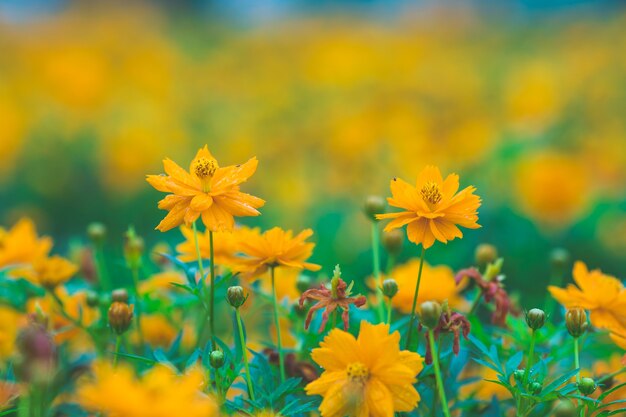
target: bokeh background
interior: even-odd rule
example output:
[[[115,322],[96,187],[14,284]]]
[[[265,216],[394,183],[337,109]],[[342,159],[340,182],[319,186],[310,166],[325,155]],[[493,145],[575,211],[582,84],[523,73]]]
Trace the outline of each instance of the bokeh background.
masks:
[[[153,229],[164,214],[155,204],[162,197],[145,182],[145,174],[162,172],[161,160],[167,156],[185,166],[205,142],[223,165],[239,163],[256,154],[261,165],[245,189],[268,200],[260,218],[246,219],[245,224],[315,229],[317,246],[313,261],[323,264],[327,274],[340,262],[346,278],[361,280],[370,273],[369,226],[360,209],[367,194],[389,195],[388,182],[394,175],[412,181],[426,163],[461,175],[461,186],[475,185],[484,201],[480,214],[482,229],[467,232],[465,238],[429,250],[428,261],[458,268],[470,263],[477,243],[493,242],[504,256],[508,285],[528,301],[542,296],[549,276],[549,251],[562,246],[590,265],[622,277],[626,270],[626,9],[621,2],[603,1],[404,2],[222,1],[123,2],[7,0],[0,2],[0,225],[9,226],[25,214],[35,219],[41,232],[54,236],[60,251],[82,238],[90,221],[103,221],[110,229],[110,252],[122,254],[123,231],[131,224],[151,244],[165,240],[172,244],[183,240],[177,231],[163,235]],[[403,257],[417,256],[419,250],[406,244]]]

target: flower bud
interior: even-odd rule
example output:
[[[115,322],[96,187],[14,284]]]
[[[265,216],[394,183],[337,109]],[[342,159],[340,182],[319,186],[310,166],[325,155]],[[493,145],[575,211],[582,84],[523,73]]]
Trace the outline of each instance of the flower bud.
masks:
[[[570,335],[576,338],[580,337],[586,330],[588,326],[587,317],[586,311],[581,308],[575,308],[567,311],[565,318],[566,327]]]
[[[387,279],[383,281],[382,289],[383,295],[391,299],[392,298],[396,295],[398,291],[398,287],[397,282],[393,279]]]
[[[483,266],[494,262],[498,257],[497,249],[494,245],[488,244],[481,244],[476,247],[475,254],[475,260],[478,265]]]
[[[112,301],[116,302],[128,303],[128,293],[126,289],[120,288],[121,289],[116,289],[112,291],[111,295],[112,299]]]
[[[554,409],[553,414],[554,417],[575,417],[578,415],[576,406],[569,400],[561,400]]]
[[[385,200],[383,197],[376,195],[369,195],[366,199],[364,206],[364,211],[367,217],[372,220],[376,220],[374,215],[384,213],[386,206]]]
[[[513,374],[514,378],[517,382],[522,383],[524,376],[525,373],[525,369],[518,369],[513,372]]]
[[[243,288],[240,286],[230,286],[227,291],[227,300],[230,305],[235,308],[240,308],[245,302],[248,296],[245,296]]]
[[[135,230],[131,227],[126,233],[125,237],[124,254],[129,268],[139,268],[141,265],[141,259],[145,246],[144,241],[141,237],[136,234]]]
[[[307,275],[299,275],[296,282],[296,286],[299,292],[302,293],[311,288],[312,282],[311,278]]]
[[[120,301],[114,301],[109,308],[108,313],[109,324],[111,328],[117,335],[121,335],[127,331],[130,326],[132,322],[133,316],[134,306],[125,303]]]
[[[592,378],[586,377],[582,378],[578,384],[578,388],[581,394],[587,396],[591,394],[596,390],[597,386],[595,382]]]
[[[93,222],[88,225],[87,230],[87,234],[89,238],[94,244],[99,245],[103,243],[106,237],[106,231],[107,233],[106,227],[104,224],[97,222]]]
[[[54,376],[57,360],[57,348],[52,336],[43,325],[32,320],[30,324],[19,332],[15,341],[17,356],[15,363],[15,368],[16,374],[22,381],[35,383],[37,384],[50,382]]]
[[[216,369],[220,368],[224,365],[225,359],[224,353],[223,352],[218,350],[215,350],[210,353],[209,357],[209,361],[211,366]]]
[[[404,234],[401,229],[394,229],[387,232],[383,232],[382,239],[382,246],[389,254],[393,256],[397,256],[401,253],[404,241]]]
[[[543,327],[546,319],[546,315],[544,311],[540,309],[534,308],[526,313],[526,321],[528,326],[533,330],[537,330]]]
[[[98,307],[99,303],[99,297],[97,293],[93,291],[89,290],[86,294],[86,303],[89,307],[93,308]]]
[[[566,249],[562,248],[556,248],[552,250],[550,255],[550,259],[553,269],[564,270],[569,266],[570,262],[570,254]]]
[[[542,384],[538,382],[534,381],[536,382],[532,382],[529,386],[529,390],[533,395],[537,395],[541,392],[542,388]]]
[[[440,304],[435,301],[428,301],[423,303],[422,303],[420,308],[421,312],[420,317],[421,323],[429,329],[434,329],[439,323],[442,312],[442,308]]]

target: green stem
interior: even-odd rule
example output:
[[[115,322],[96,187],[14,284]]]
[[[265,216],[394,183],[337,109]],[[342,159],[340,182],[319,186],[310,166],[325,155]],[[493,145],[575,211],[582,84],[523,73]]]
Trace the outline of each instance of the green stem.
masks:
[[[412,335],[416,317],[416,308],[422,274],[423,267],[425,256],[425,249],[422,244],[422,249],[420,257],[420,262],[418,274],[411,310],[411,314],[405,347],[405,349],[410,349]]]
[[[204,284],[204,271],[201,253],[200,250],[197,226],[195,220],[192,224],[192,227],[194,235],[194,241],[198,266],[198,270],[200,275],[201,281],[203,284],[201,288],[201,293],[198,297],[205,312],[198,327],[197,340],[198,344],[203,347],[203,336],[206,326],[208,319],[209,321],[210,313],[209,309],[207,306],[205,300],[206,288]]]
[[[482,296],[482,292],[479,290],[478,289],[477,294],[472,304],[472,306],[468,314],[468,316],[474,314],[480,304],[480,303]]]
[[[118,362],[119,354],[121,343],[122,338],[121,335],[116,335],[115,348],[113,362],[113,367],[116,367]]]
[[[434,370],[435,374],[439,397],[441,398],[442,407],[445,417],[450,417],[450,414],[443,384],[439,362],[437,347],[435,343],[435,339],[433,330],[429,328],[429,341],[433,363]]]
[[[24,394],[26,395],[21,396],[19,401],[18,408],[18,417],[30,417],[31,414],[30,397],[28,394]]]
[[[388,306],[386,323],[389,324],[391,324],[392,310],[392,299],[390,298],[388,298]]]
[[[271,281],[273,297],[273,304],[275,323],[276,330],[277,336],[277,345],[279,356],[279,365],[280,369],[281,383],[285,382],[286,377],[284,361],[282,346],[281,333],[279,319],[278,304],[275,285],[275,267],[272,266],[270,269],[271,273]]]
[[[113,289],[104,260],[104,255],[103,248],[101,244],[94,244],[94,260],[96,268],[98,278],[99,278],[101,288],[107,293]]]
[[[211,339],[213,350],[217,349],[216,348],[215,335],[215,329],[214,324],[215,322],[214,307],[215,273],[214,248],[213,231],[209,231],[210,253],[210,295],[209,314]]]
[[[580,372],[579,351],[579,338],[575,336],[574,341],[574,365],[577,370],[578,368],[577,374],[576,372],[577,383],[580,383]]]
[[[529,352],[528,361],[524,374],[523,379],[523,387],[526,391],[526,387],[530,373],[530,369],[532,368],[532,365],[534,357],[534,351],[536,339],[536,332],[533,328],[531,331],[531,340]]]
[[[141,326],[141,310],[139,288],[139,265],[134,263],[131,267],[132,278],[133,282],[133,289],[135,297],[135,307],[134,312],[136,315],[136,325],[140,343],[142,350],[145,345],[143,334]]]
[[[248,392],[249,398],[253,401],[255,401],[254,389],[252,384],[247,352],[245,339],[243,331],[243,327],[241,318],[239,308],[235,308],[239,336],[241,343],[242,352],[242,356],[244,363],[246,381]]]
[[[64,303],[60,298],[55,292],[54,289],[47,289],[48,292],[57,304],[59,308],[61,315],[69,321],[76,327],[88,333],[96,346],[98,342],[98,336],[89,328],[85,327],[83,323],[70,315],[65,309]]]
[[[382,322],[384,318],[384,300],[382,290],[382,278],[380,266],[380,233],[377,221],[372,221],[371,226],[373,262],[373,269],[374,277],[377,283],[376,286],[377,310],[379,322]]]

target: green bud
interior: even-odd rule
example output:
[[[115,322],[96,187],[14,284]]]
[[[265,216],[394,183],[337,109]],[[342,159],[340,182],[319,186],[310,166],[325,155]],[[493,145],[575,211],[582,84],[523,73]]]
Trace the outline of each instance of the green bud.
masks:
[[[98,307],[100,301],[99,298],[98,294],[96,292],[89,290],[86,294],[86,303],[89,307],[93,308]]]
[[[538,395],[541,392],[542,388],[542,384],[538,382],[534,381],[536,382],[532,382],[529,387],[529,391],[534,395]]]
[[[478,265],[483,266],[495,262],[498,257],[498,253],[496,247],[490,244],[481,244],[476,247],[475,254],[475,260]]]
[[[576,406],[569,400],[561,400],[554,409],[553,413],[553,417],[575,417],[578,415]]]
[[[230,286],[227,291],[227,300],[230,305],[235,308],[241,307],[245,302],[247,298],[242,287],[240,286]]]
[[[393,256],[397,256],[401,253],[404,240],[404,232],[400,229],[394,229],[387,232],[383,232],[382,237],[382,245],[387,252],[388,253]]]
[[[493,280],[494,279],[499,275],[500,275],[503,264],[503,258],[499,258],[493,262],[488,264],[485,271],[484,278],[489,281]]]
[[[570,335],[576,338],[580,337],[586,330],[588,326],[586,310],[580,308],[569,309],[566,313],[565,320],[567,329]]]
[[[393,279],[387,279],[383,281],[382,289],[383,295],[391,299],[392,298],[396,295],[398,291],[398,287],[397,282]]]
[[[429,329],[434,329],[439,323],[442,312],[442,308],[440,304],[435,301],[428,301],[421,304],[420,309],[421,312],[420,317],[421,323]]]
[[[103,243],[106,236],[106,231],[107,233],[106,226],[103,224],[98,222],[94,222],[89,224],[87,228],[87,234],[89,238],[94,244],[98,245]]]
[[[369,195],[366,199],[364,206],[364,211],[368,218],[372,220],[376,220],[375,217],[376,214],[381,214],[385,212],[386,204],[385,200],[383,197],[375,195]]]
[[[592,378],[586,377],[582,378],[578,384],[578,388],[581,394],[587,396],[591,394],[596,390],[597,386],[595,382]]]
[[[218,350],[215,350],[210,353],[209,360],[211,366],[216,369],[220,368],[224,365],[225,359],[224,353],[223,352]]]
[[[550,260],[553,268],[559,270],[565,270],[569,266],[570,262],[570,254],[566,249],[562,248],[555,248],[550,255]]]
[[[544,324],[546,319],[546,315],[544,311],[540,309],[534,308],[526,313],[526,320],[527,324],[531,329],[536,330],[542,328]]]
[[[518,369],[513,372],[514,379],[518,382],[520,383],[522,382],[524,377],[525,371],[524,369]]]
[[[124,252],[128,267],[132,269],[133,268],[139,268],[141,265],[141,258],[144,251],[145,246],[143,238],[137,235],[134,228],[130,227],[126,233],[125,238]]]

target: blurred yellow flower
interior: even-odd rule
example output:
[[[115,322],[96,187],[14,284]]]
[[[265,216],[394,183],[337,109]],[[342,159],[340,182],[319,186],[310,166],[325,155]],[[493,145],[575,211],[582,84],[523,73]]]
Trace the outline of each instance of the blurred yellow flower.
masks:
[[[188,225],[194,222],[201,216],[206,227],[213,232],[220,231],[232,230],[234,226],[234,216],[257,216],[261,213],[256,209],[264,205],[264,200],[248,194],[242,193],[239,189],[239,185],[247,180],[256,170],[258,162],[255,157],[243,164],[221,168],[205,144],[197,153],[192,161],[188,172],[169,159],[165,159],[163,163],[167,175],[147,175],[147,181],[158,191],[169,193],[158,205],[160,209],[169,210],[168,214],[156,228],[163,232],[178,226],[183,223]]]
[[[78,266],[66,259],[57,255],[52,256],[35,260],[30,268],[20,269],[16,270],[15,273],[38,285],[48,289],[53,289],[69,280],[78,270]]]
[[[323,417],[365,416],[378,417],[392,417],[395,412],[410,412],[417,406],[420,396],[414,387],[417,375],[423,369],[423,359],[419,354],[404,350],[400,351],[399,345],[400,335],[397,331],[389,335],[389,325],[383,324],[374,325],[362,320],[358,339],[344,331],[335,328],[326,336],[320,346],[311,352],[312,359],[325,370],[317,380],[308,384],[305,389],[308,395],[321,395],[323,399],[319,408]]]
[[[167,291],[176,289],[173,283],[178,284],[186,284],[186,277],[180,272],[173,270],[167,270],[162,272],[152,275],[139,283],[139,293],[144,294],[156,295],[160,294],[162,295],[167,293]]]
[[[248,228],[244,226],[237,226],[231,231],[220,232],[214,235],[214,255],[217,266],[228,266],[232,264],[238,251],[240,240],[246,240],[247,236],[258,232],[258,230]],[[178,258],[184,262],[193,262],[197,261],[197,254],[193,229],[182,225],[180,229],[186,240],[175,247],[178,254]],[[210,230],[206,229],[203,233],[198,232],[198,245],[202,259],[210,259]]]
[[[459,399],[463,400],[471,398],[490,402],[494,397],[500,400],[505,400],[511,398],[511,394],[504,386],[494,383],[488,381],[491,380],[498,380],[496,372],[488,367],[482,366],[470,366],[463,369],[462,378],[465,379],[480,377],[478,381],[462,385],[459,391]]]
[[[0,268],[10,265],[19,264],[30,263],[47,255],[52,247],[52,239],[49,237],[38,237],[35,225],[31,219],[27,218],[21,218],[10,230],[6,230],[0,227]]]
[[[10,307],[2,305],[0,305],[0,365],[14,353],[14,342],[20,327],[26,324],[25,318],[22,314]]]
[[[97,362],[93,368],[93,378],[85,378],[79,381],[77,393],[78,402],[88,410],[95,412],[101,412],[110,417],[168,417],[182,415],[189,417],[209,417],[218,415],[217,405],[213,399],[202,393],[205,382],[203,373],[200,369],[192,368],[182,375],[176,374],[174,370],[162,365],[156,366],[140,377],[135,376],[134,371],[129,367],[122,364],[115,368],[104,362]]]
[[[406,211],[376,215],[376,219],[394,219],[384,228],[387,231],[407,225],[408,239],[418,245],[422,244],[424,249],[431,247],[436,240],[446,243],[450,240],[463,237],[462,233],[457,226],[474,229],[479,228],[477,210],[481,203],[480,197],[474,195],[475,187],[470,186],[457,193],[459,186],[459,177],[455,174],[448,175],[444,181],[438,168],[434,166],[428,166],[418,175],[415,188],[399,178],[394,178],[391,182],[392,197],[387,199],[391,206],[404,209]]]
[[[140,328],[145,342],[154,348],[158,347],[165,348],[169,347],[175,339],[179,332],[173,324],[162,314],[154,314],[150,315],[142,315],[140,320],[141,324]],[[139,335],[135,330],[131,337],[134,343],[140,342]]]

